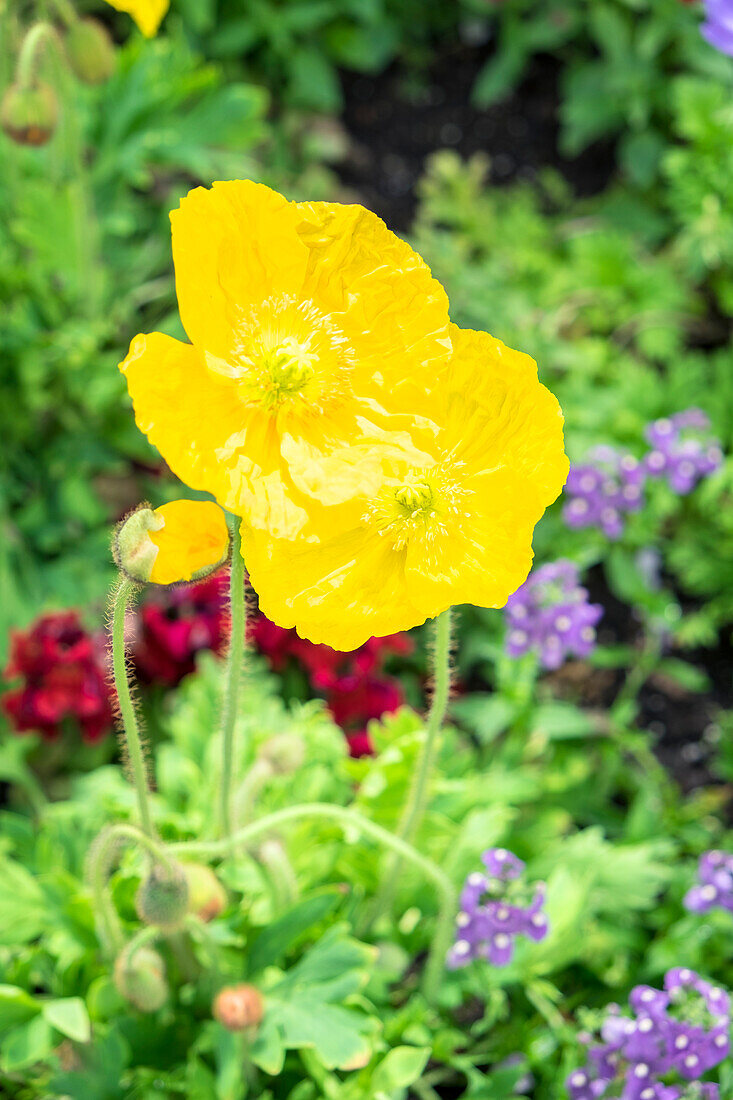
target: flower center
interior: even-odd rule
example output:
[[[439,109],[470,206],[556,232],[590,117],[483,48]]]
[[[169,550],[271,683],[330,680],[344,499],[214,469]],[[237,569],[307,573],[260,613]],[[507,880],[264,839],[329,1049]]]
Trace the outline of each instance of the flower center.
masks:
[[[322,413],[326,407],[342,401],[351,393],[351,373],[355,363],[355,357],[346,336],[333,318],[320,310],[313,302],[288,295],[278,298],[270,298],[238,315],[235,321],[231,351],[225,359],[206,356],[209,369],[236,382],[238,396],[246,405],[255,405],[272,414],[296,408],[303,412]]]
[[[363,522],[376,528],[380,536],[387,538],[395,550],[402,550],[412,539],[420,539],[428,552],[436,537],[448,534],[451,527],[471,515],[464,508],[467,490],[460,485],[442,464],[426,469],[409,471],[403,478],[391,480],[385,485],[377,497],[370,502],[363,517]]]

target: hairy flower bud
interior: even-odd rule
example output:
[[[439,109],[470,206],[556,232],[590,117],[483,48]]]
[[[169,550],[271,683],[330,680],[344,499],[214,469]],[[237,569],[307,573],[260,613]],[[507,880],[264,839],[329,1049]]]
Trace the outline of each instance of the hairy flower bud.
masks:
[[[116,959],[114,970],[114,980],[119,993],[129,1002],[142,1012],[154,1012],[164,1004],[168,995],[168,990],[163,959],[158,952],[148,947],[141,947],[131,951],[128,945]]]
[[[229,552],[229,533],[223,511],[213,502],[178,500],[164,505],[154,510],[143,504],[119,525],[113,541],[113,556],[118,567],[130,580],[165,585],[204,578],[223,564]]]
[[[55,130],[58,119],[58,105],[55,93],[49,85],[42,83],[26,87],[16,84],[11,85],[5,92],[0,105],[0,120],[4,131],[12,140],[20,144],[38,146],[45,144],[50,138]]]
[[[246,984],[239,984],[235,986],[225,987],[219,991],[214,1000],[212,1011],[214,1018],[230,1031],[242,1031],[259,1026],[264,1014],[264,1003],[261,994],[254,986]]]
[[[146,879],[141,883],[135,899],[136,909],[141,920],[150,925],[155,925],[167,930],[173,930],[179,927],[188,909],[189,889],[186,877],[181,868],[177,867],[171,870],[160,866],[154,866]]]
[[[227,893],[212,870],[203,864],[185,863],[182,868],[188,887],[188,912],[193,913],[203,921],[207,922],[212,920],[222,912],[227,903]]]
[[[115,67],[115,49],[111,38],[105,27],[94,18],[77,19],[67,33],[65,42],[68,61],[75,76],[84,83],[94,85],[104,83],[112,74]]]

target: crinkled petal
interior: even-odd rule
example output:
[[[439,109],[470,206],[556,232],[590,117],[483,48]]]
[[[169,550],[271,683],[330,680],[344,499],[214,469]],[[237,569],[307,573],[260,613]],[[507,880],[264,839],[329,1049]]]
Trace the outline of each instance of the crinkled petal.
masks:
[[[193,488],[210,492],[221,506],[282,537],[291,537],[307,520],[306,510],[294,500],[292,486],[282,472],[278,439],[271,421],[238,401],[234,384],[208,371],[195,348],[160,333],[135,337],[121,369],[126,376],[138,425],[180,479]]]
[[[212,570],[222,563],[227,554],[229,543],[229,533],[224,514],[219,506],[209,501],[177,500],[155,509],[155,515],[164,522],[160,529],[148,531],[148,537],[158,549],[150,575],[151,582],[158,584],[172,584],[182,581],[188,581],[204,570]]]
[[[358,648],[372,636],[381,637],[410,628],[425,621],[428,614],[409,601],[403,581],[401,562],[379,538],[357,526],[326,543],[309,544],[300,539],[293,541],[270,539],[242,525],[242,550],[252,586],[258,594],[260,607],[267,618],[281,627],[296,628],[299,635],[315,643],[323,643],[344,652]]]
[[[429,267],[413,249],[388,229],[382,220],[362,206],[327,203],[301,203],[296,206],[302,218],[298,234],[310,251],[303,289],[305,295],[326,312],[337,315],[341,327],[358,350],[358,379],[354,382],[362,396],[379,394],[387,387],[392,408],[401,386],[418,380],[424,390],[435,383],[436,369],[446,363],[451,347],[448,326],[448,301],[442,286],[432,277]]]
[[[188,193],[171,215],[173,254],[180,315],[189,338],[199,349],[225,361],[231,356],[234,330],[239,320],[266,299],[300,294],[309,257],[308,250],[295,231],[301,217],[295,205],[264,185],[245,180],[214,183],[210,189],[199,187]]]

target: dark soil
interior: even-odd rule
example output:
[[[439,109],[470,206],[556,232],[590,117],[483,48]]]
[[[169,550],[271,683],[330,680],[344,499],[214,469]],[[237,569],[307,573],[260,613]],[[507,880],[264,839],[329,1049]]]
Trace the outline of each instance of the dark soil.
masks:
[[[425,158],[438,149],[451,148],[465,158],[480,152],[490,157],[491,181],[496,184],[534,180],[541,168],[557,168],[579,196],[594,194],[606,187],[616,167],[613,142],[597,143],[577,157],[568,160],[558,152],[559,61],[547,55],[536,56],[524,81],[510,98],[483,111],[472,106],[471,95],[478,74],[491,54],[491,48],[453,45],[439,55],[418,86],[397,64],[378,76],[342,73],[345,102],[343,122],[351,141],[351,150],[339,169],[342,182],[350,188],[394,230],[403,231],[410,227],[417,203],[416,187],[425,170]]]
[[[717,720],[719,710],[733,707],[733,687],[731,673],[733,666],[733,647],[724,632],[716,648],[670,653],[703,671],[710,680],[710,690],[705,693],[693,693],[683,688],[674,680],[662,674],[655,674],[640,690],[638,725],[655,735],[656,755],[685,792],[719,781],[711,772],[709,767],[720,733]],[[595,568],[586,580],[592,600],[603,605],[605,614],[598,627],[599,639],[605,643],[640,644],[641,624],[635,620],[629,608],[613,596],[606,585],[601,568]],[[600,670],[599,688],[606,706],[610,705],[621,683],[622,675]]]

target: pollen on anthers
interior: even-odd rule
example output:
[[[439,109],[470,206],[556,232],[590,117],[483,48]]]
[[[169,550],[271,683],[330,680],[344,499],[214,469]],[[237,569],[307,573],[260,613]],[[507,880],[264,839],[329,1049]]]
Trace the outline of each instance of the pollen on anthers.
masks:
[[[378,534],[391,542],[393,549],[402,550],[412,539],[421,539],[428,554],[434,542],[449,534],[451,529],[470,519],[471,513],[466,507],[469,491],[454,478],[458,464],[453,464],[449,472],[444,465],[439,464],[433,467],[420,470],[412,469],[400,480],[395,479],[383,487],[378,496],[369,503],[362,518],[364,523],[375,526]]]
[[[237,381],[239,396],[248,404],[256,404],[273,413],[284,407],[296,407],[303,411],[321,412],[325,406],[340,402],[350,393],[350,376],[356,361],[346,336],[333,319],[309,300],[299,300],[291,295],[270,297],[240,316],[235,325],[234,341],[226,373]]]

